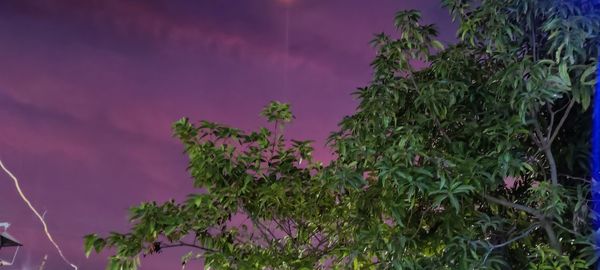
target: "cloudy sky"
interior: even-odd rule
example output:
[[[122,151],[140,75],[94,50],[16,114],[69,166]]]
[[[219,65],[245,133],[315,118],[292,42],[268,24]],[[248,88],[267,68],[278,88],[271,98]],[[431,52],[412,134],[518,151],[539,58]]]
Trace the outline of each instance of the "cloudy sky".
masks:
[[[23,189],[46,218],[51,230],[69,258],[83,269],[104,269],[107,253],[84,258],[82,236],[91,232],[125,231],[127,227],[127,208],[142,201],[180,199],[192,191],[181,146],[171,137],[170,124],[185,115],[194,120],[208,119],[247,129],[257,128],[265,123],[258,115],[263,105],[272,100],[290,102],[297,118],[286,132],[291,138],[316,140],[317,158],[326,161],[329,155],[322,143],[342,117],[352,113],[356,105],[350,93],[368,82],[371,74],[369,64],[374,54],[368,44],[374,34],[384,31],[392,34],[393,13],[402,9],[420,9],[426,22],[438,24],[442,40],[451,41],[455,32],[446,11],[442,9],[438,0],[203,0],[190,1],[125,0],[5,0],[0,3],[0,158],[21,180]],[[9,232],[25,244],[17,257],[15,269],[38,269],[44,255],[48,255],[45,269],[68,269],[42,233],[42,226],[19,198],[9,178],[2,174],[0,178],[0,221],[12,222]],[[171,249],[158,256],[143,260],[142,270],[177,269],[184,250]],[[12,250],[1,250],[0,257],[10,259]]]

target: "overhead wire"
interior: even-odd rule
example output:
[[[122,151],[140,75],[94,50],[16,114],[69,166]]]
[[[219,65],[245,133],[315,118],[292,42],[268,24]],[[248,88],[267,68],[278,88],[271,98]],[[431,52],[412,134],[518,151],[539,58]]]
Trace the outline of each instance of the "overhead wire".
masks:
[[[36,209],[28,199],[23,192],[20,186],[19,181],[10,170],[7,169],[0,159],[0,166],[4,171],[13,181],[18,193],[21,198],[34,213],[43,225],[44,232],[46,236],[56,249],[58,251],[59,255],[66,264],[70,265],[73,269],[78,270],[78,266],[70,262],[65,256],[61,248],[53,238],[49,231],[48,227],[43,217]]]

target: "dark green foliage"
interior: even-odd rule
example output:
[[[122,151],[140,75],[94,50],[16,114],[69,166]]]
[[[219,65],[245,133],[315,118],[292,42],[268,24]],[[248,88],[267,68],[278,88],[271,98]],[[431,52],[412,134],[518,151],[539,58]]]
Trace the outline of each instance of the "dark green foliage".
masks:
[[[588,162],[590,122],[590,102],[593,89],[600,28],[600,4],[582,0],[522,0],[486,1],[444,0],[444,4],[460,23],[458,44],[445,48],[435,39],[436,31],[433,25],[421,25],[419,11],[400,11],[394,20],[400,37],[380,34],[371,42],[378,52],[373,64],[373,82],[355,93],[361,102],[356,113],[343,119],[339,130],[330,136],[330,145],[338,157],[325,167],[311,160],[309,141],[285,141],[281,134],[283,124],[293,119],[287,104],[273,102],[261,112],[276,127],[249,133],[206,121],[196,125],[183,118],[174,125],[175,134],[182,142],[189,157],[194,186],[206,191],[191,194],[186,202],[145,203],[131,210],[132,230],[125,234],[114,233],[105,238],[92,235],[86,237],[86,252],[116,246],[116,255],[110,259],[109,269],[135,269],[139,263],[139,256],[175,246],[195,247],[199,252],[185,255],[183,261],[203,257],[210,269],[314,269],[318,268],[389,269],[589,269],[597,261],[591,225]],[[246,223],[238,226],[227,225],[235,214],[247,217]],[[415,69],[412,64],[418,61],[428,63],[427,68]],[[511,179],[516,180],[514,186],[505,185]]]

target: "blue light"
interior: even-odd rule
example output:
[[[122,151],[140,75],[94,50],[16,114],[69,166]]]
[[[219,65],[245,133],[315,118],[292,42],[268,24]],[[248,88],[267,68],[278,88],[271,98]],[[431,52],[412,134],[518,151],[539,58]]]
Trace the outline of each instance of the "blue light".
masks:
[[[595,87],[593,105],[593,113],[592,117],[593,121],[592,136],[592,144],[591,155],[592,163],[591,170],[592,182],[591,186],[592,200],[592,204],[593,214],[596,216],[593,218],[595,233],[594,232],[596,248],[600,245],[600,216],[598,216],[600,212],[600,138],[600,66],[600,61],[597,65],[596,79],[597,78]],[[600,263],[596,263],[598,270],[600,270]]]

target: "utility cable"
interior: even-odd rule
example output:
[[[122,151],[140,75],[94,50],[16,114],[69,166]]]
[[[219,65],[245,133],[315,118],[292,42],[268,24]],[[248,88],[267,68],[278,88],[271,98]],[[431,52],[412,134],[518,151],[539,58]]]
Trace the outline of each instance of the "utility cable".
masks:
[[[54,240],[48,229],[48,227],[44,219],[27,198],[22,191],[18,180],[4,165],[0,159],[0,166],[10,177],[14,182],[14,184],[19,194],[22,199],[34,213],[38,218],[42,224],[44,229],[45,234],[50,242],[52,243],[58,252],[63,261],[72,267],[73,269],[78,270],[77,266],[69,261],[64,255],[60,247]]]

